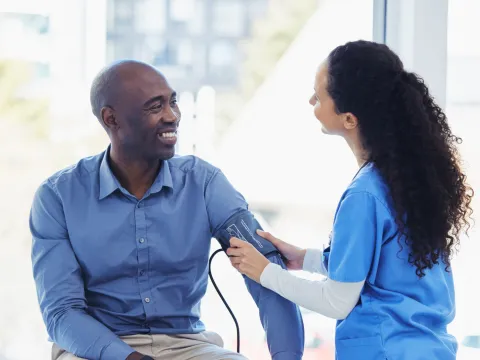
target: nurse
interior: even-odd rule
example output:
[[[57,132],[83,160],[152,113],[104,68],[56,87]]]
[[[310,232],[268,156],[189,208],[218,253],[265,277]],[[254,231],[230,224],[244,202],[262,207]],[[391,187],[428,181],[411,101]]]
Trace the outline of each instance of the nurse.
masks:
[[[342,136],[358,161],[359,170],[339,201],[334,219],[330,247],[324,250],[302,249],[262,232],[258,233],[274,244],[287,260],[289,270],[305,270],[326,275],[325,281],[311,281],[299,278],[266,259],[249,243],[233,238],[227,252],[234,267],[243,274],[301,306],[337,320],[336,333],[336,358],[340,360],[363,359],[418,360],[422,359],[451,360],[456,358],[457,344],[455,338],[447,332],[447,326],[455,317],[455,299],[450,260],[470,219],[473,190],[466,184],[465,176],[460,167],[456,146],[461,140],[452,134],[444,113],[434,101],[422,79],[417,75],[405,70],[399,57],[385,45],[364,41],[356,41],[337,47],[318,69],[310,102],[325,134]]]

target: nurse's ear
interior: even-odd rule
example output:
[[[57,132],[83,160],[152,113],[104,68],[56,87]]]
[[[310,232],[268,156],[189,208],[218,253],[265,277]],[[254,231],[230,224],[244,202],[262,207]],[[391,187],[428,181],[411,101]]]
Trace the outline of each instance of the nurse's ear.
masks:
[[[352,130],[358,127],[358,120],[356,116],[353,114],[348,112],[343,114],[343,125],[346,130]]]

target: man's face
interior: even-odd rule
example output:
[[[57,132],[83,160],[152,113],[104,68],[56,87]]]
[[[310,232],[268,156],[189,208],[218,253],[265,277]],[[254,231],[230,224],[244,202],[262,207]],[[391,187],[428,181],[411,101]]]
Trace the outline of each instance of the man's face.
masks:
[[[118,126],[112,134],[112,144],[115,140],[126,155],[147,160],[166,160],[174,156],[177,139],[177,131],[181,115],[178,107],[176,94],[162,75],[154,69],[143,66],[137,66],[132,70],[121,74],[121,88],[117,90],[117,100],[114,109],[116,121]]]

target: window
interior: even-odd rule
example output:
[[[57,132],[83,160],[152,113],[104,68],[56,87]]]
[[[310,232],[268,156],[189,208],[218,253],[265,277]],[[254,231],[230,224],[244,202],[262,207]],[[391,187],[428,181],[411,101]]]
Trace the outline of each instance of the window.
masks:
[[[106,59],[107,63],[113,62],[116,59],[115,54],[115,41],[113,40],[107,40],[106,49]]]
[[[192,41],[188,39],[177,40],[169,42],[168,44],[157,37],[151,36],[142,48],[142,59],[146,61],[152,61],[156,65],[172,65],[191,66],[193,61],[193,48]]]
[[[268,3],[262,0],[252,0],[254,1],[250,1],[249,10],[250,16],[251,16],[255,19],[261,17],[263,17],[266,13],[268,9]]]
[[[137,32],[150,33],[164,33],[166,26],[166,11],[165,0],[145,0],[136,3],[135,10],[135,29]]]
[[[150,63],[159,64],[163,64],[167,63],[166,43],[161,36],[149,35],[151,36],[140,37],[144,41],[139,41],[135,47],[135,56],[144,61]]]
[[[447,34],[448,40],[447,63],[447,82],[446,113],[453,133],[463,139],[463,143],[459,147],[460,152],[463,162],[462,166],[467,175],[467,180],[474,190],[480,188],[480,168],[478,164],[478,154],[480,154],[480,145],[477,138],[480,130],[480,124],[477,120],[480,110],[480,93],[477,88],[480,81],[480,44],[477,37],[480,32],[480,24],[477,17],[480,12],[480,5],[479,1],[463,0],[457,0],[448,2],[448,21]],[[480,250],[478,229],[474,227],[470,232],[469,238],[463,237],[460,251],[454,258],[452,262],[455,286],[457,309],[457,315],[450,329],[460,342],[458,359],[474,350],[472,346],[479,346],[479,333],[478,320],[480,315],[479,306],[480,295],[477,278],[471,275],[480,273],[476,256]],[[474,196],[471,204],[474,209],[474,214],[479,212],[479,196]],[[478,359],[478,354],[473,357]]]
[[[476,20],[477,17],[480,12],[480,3],[466,0],[457,0],[449,3],[448,45],[447,94],[447,102],[451,105],[469,104],[473,105],[480,106],[480,92],[477,91],[480,80],[480,72],[478,71],[480,64],[480,47],[478,44],[478,34],[480,30],[480,26]]]
[[[196,4],[197,6],[198,1],[192,0],[171,0],[171,16],[172,20],[180,22],[187,22],[193,19],[194,15],[196,14],[195,10]]]
[[[50,39],[49,35],[50,19],[46,16],[35,14],[9,13],[0,13],[0,54],[6,57],[22,59],[34,62],[47,62],[49,58],[49,43]]]
[[[213,6],[213,30],[216,34],[224,36],[232,36],[236,37],[244,35],[245,29],[245,14],[246,6],[243,0],[216,0]]]
[[[192,41],[189,39],[182,39],[184,40],[179,40],[177,44],[177,61],[179,65],[191,65],[193,61],[193,48]]]
[[[462,345],[467,347],[476,348],[480,349],[480,335],[476,335],[478,336],[467,336],[463,339],[462,344]]]
[[[114,31],[115,29],[115,9],[114,11],[115,5],[115,0],[108,0],[107,3],[107,22],[106,20],[107,27],[107,31],[110,32]]]
[[[50,75],[51,77],[50,64],[46,63],[36,62],[32,65],[34,65],[35,77],[41,79],[49,79]]]
[[[196,35],[201,34],[204,32],[205,24],[205,3],[201,0],[197,0],[195,3],[194,8],[194,12],[195,16],[194,16],[190,19],[188,23],[190,32]]]
[[[218,41],[212,45],[210,49],[209,58],[209,62],[212,67],[223,67],[232,65],[237,56],[236,51],[236,46],[228,41]]]
[[[132,48],[130,43],[125,41],[115,41],[114,46],[114,60],[119,60],[129,58],[133,57],[132,56]]]
[[[236,45],[228,41],[218,41],[212,45],[209,50],[209,76],[212,82],[218,86],[231,85],[236,83],[238,70],[237,65],[237,58],[238,58]]]
[[[115,2],[114,0],[113,10],[115,18],[121,20],[130,18],[132,10],[132,2],[131,2],[127,0],[116,0]]]
[[[107,4],[107,29],[108,33],[123,34],[132,32],[132,25],[134,10],[134,6],[132,2],[127,0],[110,0]]]

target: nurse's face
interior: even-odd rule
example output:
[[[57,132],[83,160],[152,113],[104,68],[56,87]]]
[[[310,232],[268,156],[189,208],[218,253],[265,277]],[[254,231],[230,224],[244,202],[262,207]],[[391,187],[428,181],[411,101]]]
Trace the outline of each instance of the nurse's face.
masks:
[[[326,63],[321,64],[316,73],[314,84],[314,93],[310,99],[310,103],[314,108],[314,116],[318,119],[322,126],[322,132],[326,134],[345,136],[351,127],[351,114],[340,114],[336,112],[336,108],[333,100],[330,96],[327,90],[328,80],[328,69]]]

